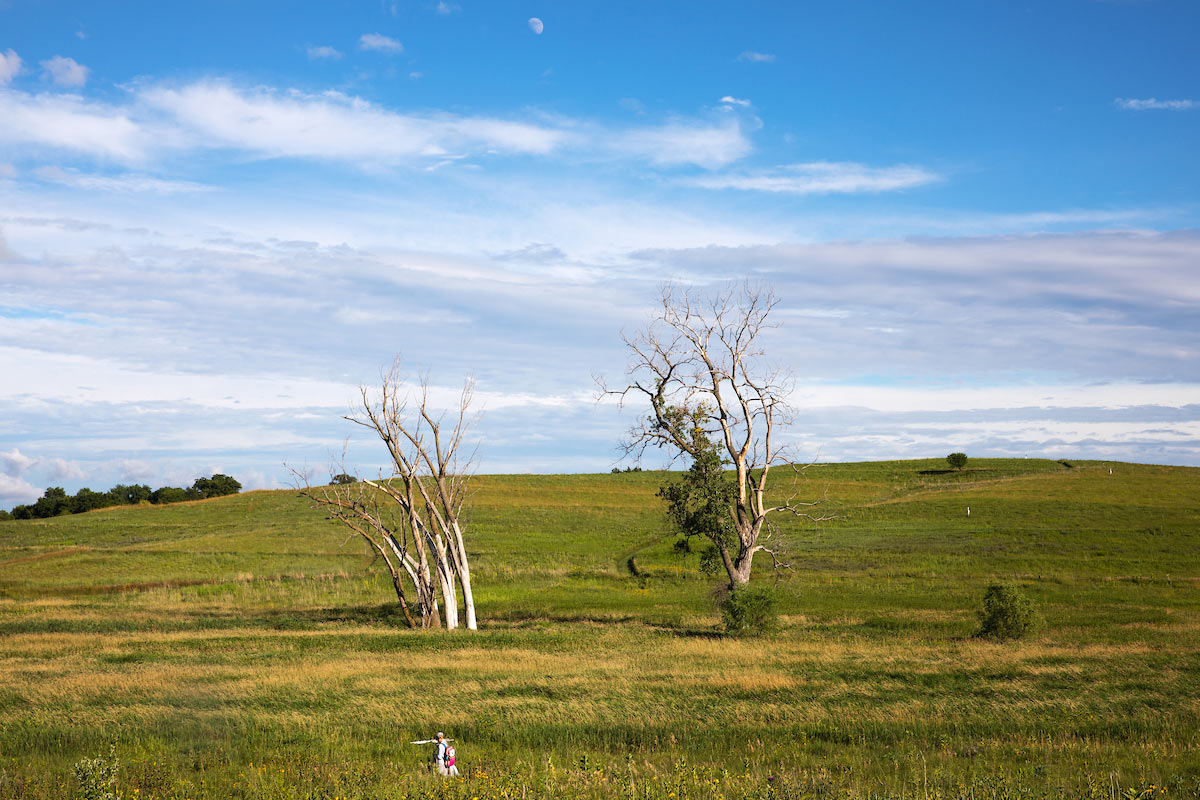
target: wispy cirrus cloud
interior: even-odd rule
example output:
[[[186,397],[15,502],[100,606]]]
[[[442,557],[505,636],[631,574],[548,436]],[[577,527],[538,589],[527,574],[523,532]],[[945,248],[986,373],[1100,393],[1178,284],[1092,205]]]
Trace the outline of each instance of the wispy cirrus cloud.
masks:
[[[396,54],[403,52],[403,45],[398,41],[385,35],[377,33],[368,33],[362,35],[359,40],[359,46],[361,50],[375,51],[387,53]]]
[[[689,120],[672,122],[665,125],[632,129],[605,137],[617,153],[646,160],[653,164],[665,166],[691,164],[707,169],[721,168],[749,154],[752,146],[739,123],[733,122],[714,124]]]
[[[747,155],[753,147],[739,119],[676,118],[661,124],[616,128],[580,120],[528,114],[526,121],[440,112],[405,113],[336,91],[316,93],[260,87],[243,88],[225,81],[209,80],[180,85],[150,84],[133,89],[125,105],[54,93],[35,94],[0,88],[0,144],[60,150],[129,165],[187,152],[226,149],[259,159],[286,158],[332,160],[364,165],[393,164],[475,156],[571,154],[580,159],[630,159],[660,166],[696,165],[706,169],[720,168]]]
[[[42,180],[86,191],[115,192],[141,192],[166,195],[193,192],[213,191],[216,187],[196,182],[175,180],[165,180],[142,174],[128,173],[113,175],[97,175],[82,173],[76,170],[52,166],[36,168],[33,173]]]
[[[1200,101],[1189,99],[1161,100],[1154,98],[1139,99],[1127,98],[1118,98],[1113,102],[1119,109],[1136,111],[1151,110],[1188,110],[1200,108]]]
[[[900,190],[929,184],[943,180],[942,176],[923,167],[907,165],[873,167],[853,162],[808,162],[777,167],[773,169],[701,176],[687,181],[692,185],[712,189],[726,189],[802,195],[844,193],[872,193]]]
[[[119,106],[74,95],[52,94],[34,94],[18,91],[0,89],[0,144],[57,149],[125,163],[143,161],[153,150],[160,149],[172,140],[170,134],[147,120],[136,118],[137,109],[127,106]]]
[[[316,96],[295,91],[283,92],[264,88],[244,90],[222,82],[203,82],[177,88],[153,87],[142,92],[139,99],[195,135],[194,144],[201,147],[228,147],[267,157],[286,157],[385,162],[424,157],[438,157],[458,150],[545,154],[560,146],[565,137],[563,132],[546,126],[484,117],[466,117],[447,114],[414,115],[394,112],[354,97],[331,91]]]
[[[56,85],[75,88],[82,87],[87,82],[88,68],[76,62],[71,58],[56,55],[52,58],[40,62],[45,77],[53,81]]]

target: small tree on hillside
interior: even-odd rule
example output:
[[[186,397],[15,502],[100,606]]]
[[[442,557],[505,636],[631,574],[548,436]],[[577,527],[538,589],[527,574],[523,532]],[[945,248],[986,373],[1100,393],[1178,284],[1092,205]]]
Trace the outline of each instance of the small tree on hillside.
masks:
[[[725,290],[710,298],[664,285],[660,305],[649,324],[631,337],[622,336],[631,356],[628,386],[603,390],[624,400],[631,394],[646,399],[652,412],[633,428],[624,448],[626,455],[639,456],[651,445],[691,459],[692,467],[679,489],[664,489],[670,515],[713,543],[733,590],[749,581],[754,555],[761,551],[776,556],[761,540],[770,513],[784,511],[813,520],[829,518],[810,513],[816,502],[797,502],[794,497],[776,503],[766,498],[771,469],[788,462],[778,440],[779,429],[791,420],[786,400],[792,386],[786,373],[764,366],[760,335],[769,327],[768,318],[777,301],[772,291],[746,285]],[[733,468],[728,491],[715,478],[724,459]]]
[[[960,472],[965,466],[968,460],[967,454],[960,452],[956,452],[948,455],[946,459],[950,466]]]

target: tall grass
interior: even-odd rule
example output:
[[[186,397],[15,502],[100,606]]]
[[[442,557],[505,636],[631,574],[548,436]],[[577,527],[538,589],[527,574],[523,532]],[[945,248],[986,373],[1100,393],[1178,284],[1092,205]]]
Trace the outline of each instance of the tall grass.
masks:
[[[855,797],[1148,796],[1200,797],[1200,479],[1198,470],[1122,464],[973,459],[962,473],[946,472],[943,460],[819,466],[807,471],[805,494],[826,497],[839,518],[818,528],[782,520],[774,538],[792,567],[776,575],[760,562],[755,580],[774,584],[785,622],[779,634],[758,641],[723,637],[710,580],[698,574],[696,555],[676,553],[653,494],[664,473],[587,476],[486,476],[478,479],[471,509],[471,545],[481,632],[411,633],[389,599],[391,587],[366,551],[287,492],[256,492],[187,506],[115,509],[48,520],[0,523],[0,797],[72,797],[77,790],[71,765],[117,746],[122,790],[140,797]],[[984,589],[998,580],[1018,583],[1048,619],[1044,632],[1016,644],[973,639]],[[406,743],[441,728],[457,739],[465,780],[444,785],[425,770],[427,752]]]

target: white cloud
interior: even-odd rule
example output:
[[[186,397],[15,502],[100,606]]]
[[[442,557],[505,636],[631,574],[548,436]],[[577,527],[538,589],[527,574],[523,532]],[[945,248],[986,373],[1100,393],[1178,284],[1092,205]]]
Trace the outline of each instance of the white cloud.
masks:
[[[40,62],[45,77],[53,81],[56,85],[70,87],[81,87],[87,82],[88,68],[79,64],[70,58],[56,55],[52,58]]]
[[[751,102],[746,99],[741,99],[726,95],[721,98],[719,102],[728,105],[734,105],[742,107],[751,107]]]
[[[12,505],[32,503],[42,496],[42,491],[18,477],[0,473],[0,499],[7,505]]]
[[[1154,98],[1140,99],[1133,99],[1117,98],[1114,102],[1117,107],[1126,110],[1187,110],[1200,108],[1200,101],[1190,99],[1168,100],[1159,100]]]
[[[456,3],[448,3],[443,0],[439,0],[435,8],[437,13],[443,15],[448,15],[460,11],[461,7]]]
[[[611,145],[616,152],[644,159],[653,164],[667,166],[691,164],[708,169],[720,168],[748,154],[752,146],[737,122],[716,125],[689,121],[675,121],[662,126],[633,129],[610,138]]]
[[[797,407],[863,407],[891,413],[927,412],[940,413],[1004,410],[1063,408],[1122,409],[1150,406],[1179,409],[1193,404],[1200,395],[1200,383],[1107,383],[1091,385],[1071,385],[1039,383],[1016,383],[973,387],[940,386],[912,387],[877,385],[867,386],[851,384],[809,384],[796,389],[788,401]]]
[[[8,85],[21,70],[21,60],[17,53],[10,48],[4,52],[0,52],[0,86]]]
[[[741,121],[728,117],[718,122],[679,117],[663,124],[630,128],[613,128],[581,120],[540,115],[534,122],[436,112],[420,114],[403,113],[333,90],[317,94],[264,87],[244,88],[220,81],[202,81],[183,85],[151,84],[132,90],[129,103],[119,106],[74,95],[38,94],[0,89],[0,118],[9,123],[0,127],[0,143],[67,150],[138,166],[162,157],[201,150],[232,149],[254,158],[304,158],[346,161],[363,166],[477,156],[570,154],[583,159],[631,158],[662,166],[695,165],[708,169],[720,168],[750,153],[752,146]]]
[[[177,88],[153,87],[140,94],[143,102],[164,113],[188,131],[194,132],[202,146],[235,148],[266,157],[318,158],[386,163],[401,160],[441,156],[458,149],[544,154],[553,150],[565,140],[561,131],[535,125],[490,118],[441,115],[422,117],[391,112],[361,99],[330,91],[320,95],[262,89],[240,90],[224,83],[199,83]]]
[[[149,370],[115,361],[65,354],[52,355],[31,349],[0,346],[0,364],[7,369],[21,369],[23,376],[22,386],[0,391],[0,399],[17,399],[28,394],[82,403],[167,402],[185,402],[204,407],[249,409],[324,406],[344,407],[357,391],[353,384],[303,378],[293,379],[282,376],[259,376],[217,375]],[[66,373],[72,376],[68,383],[61,379]]]
[[[132,118],[131,109],[121,108],[73,95],[43,94],[33,95],[22,92],[0,89],[0,118],[6,122],[0,126],[0,144],[41,146],[68,150],[125,162],[139,161],[147,157],[151,149],[168,143],[172,136],[154,126]]]
[[[773,54],[769,54],[751,51],[744,51],[738,55],[736,60],[741,61],[746,61],[756,63],[767,63],[774,62],[777,57]]]
[[[86,479],[89,473],[79,462],[56,457],[39,461],[39,467],[45,470],[47,478],[53,483],[76,481]]]
[[[53,444],[0,439],[2,448],[82,460],[95,489],[113,484],[118,477],[95,466],[106,458],[173,459],[183,465],[219,462],[239,480],[251,470],[273,477],[284,459],[320,464],[349,432],[340,420],[360,381],[370,381],[396,349],[436,370],[448,396],[458,375],[482,373],[484,469],[607,469],[623,426],[613,413],[590,404],[590,371],[620,372],[619,329],[639,325],[657,282],[675,275],[703,285],[750,273],[776,283],[783,327],[767,348],[773,360],[803,372],[797,441],[831,458],[1003,453],[1119,454],[1123,458],[1198,463],[1200,446],[1187,443],[1198,414],[1180,409],[1200,394],[1195,316],[1200,238],[1195,233],[988,237],[721,247],[715,241],[751,245],[765,234],[738,228],[736,219],[688,218],[681,209],[635,203],[579,206],[552,196],[533,207],[505,175],[495,179],[510,207],[497,214],[488,196],[472,214],[421,195],[423,214],[384,198],[339,196],[338,211],[323,203],[254,212],[222,196],[223,217],[205,217],[205,228],[229,230],[226,240],[205,247],[194,234],[146,238],[117,235],[124,211],[92,212],[104,231],[1,220],[21,253],[49,252],[45,260],[4,266],[27,309],[0,323],[0,374],[22,374],[21,385],[0,384],[0,415],[14,429],[63,438]],[[555,420],[550,444],[504,440],[532,420]],[[690,248],[628,256],[621,247],[663,241]],[[903,385],[858,385],[854,376],[903,373]],[[390,242],[429,244],[425,254],[373,245],[383,230]],[[74,312],[39,320],[34,303]],[[1144,424],[1156,414],[1170,416],[1170,425]],[[163,466],[143,480],[160,486]],[[267,236],[312,240],[272,243]],[[186,371],[148,365],[188,364]],[[347,352],[347,335],[362,345]]]
[[[174,194],[192,192],[212,191],[215,187],[194,182],[184,181],[164,180],[144,175],[128,173],[112,176],[82,174],[75,170],[51,166],[36,168],[33,173],[43,180],[78,189],[114,193],[135,192],[143,192],[157,194]]]
[[[0,162],[0,179],[8,179],[15,178],[18,174],[16,169],[13,165],[6,162]]]
[[[459,325],[471,322],[470,317],[442,309],[428,309],[416,311],[400,307],[394,304],[378,305],[341,306],[333,313],[333,318],[346,325],[377,326],[385,326],[393,328],[398,325],[427,325],[434,326]]]
[[[307,57],[311,60],[320,60],[324,59],[335,60],[342,58],[343,54],[332,46],[309,46],[307,49]]]
[[[778,167],[772,170],[705,176],[687,181],[693,185],[713,189],[727,189],[796,194],[867,193],[899,190],[928,184],[941,180],[941,176],[921,167],[902,165],[886,167],[874,167],[852,162],[809,162]]]
[[[368,33],[361,36],[359,42],[360,49],[364,50],[377,51],[389,53],[400,53],[404,50],[402,44],[398,41],[387,36],[377,33]]]
[[[37,460],[21,453],[19,449],[15,448],[6,452],[0,450],[0,459],[5,463],[5,471],[12,475],[19,476],[23,474],[36,464]]]

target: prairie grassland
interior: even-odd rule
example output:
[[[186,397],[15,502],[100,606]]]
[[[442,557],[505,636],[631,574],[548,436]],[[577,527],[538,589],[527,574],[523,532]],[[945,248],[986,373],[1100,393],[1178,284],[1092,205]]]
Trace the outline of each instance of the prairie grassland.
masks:
[[[978,459],[960,474],[934,461],[815,466],[806,473],[803,495],[824,496],[840,518],[819,527],[782,520],[773,538],[794,566],[776,581],[786,619],[781,634],[755,641],[720,636],[709,577],[698,574],[698,555],[676,553],[653,494],[664,474],[480,477],[472,500],[470,532],[481,632],[408,632],[367,551],[287,492],[258,492],[181,506],[128,508],[46,520],[0,523],[0,797],[75,797],[72,763],[116,749],[122,791],[137,797],[864,797],[1200,797],[1200,470],[1106,463]],[[1049,620],[1046,631],[1029,642],[997,644],[972,638],[983,589],[996,578],[1019,582]],[[465,780],[444,784],[424,771],[425,749],[405,744],[441,728],[458,740]],[[774,580],[763,562],[758,579]]]

